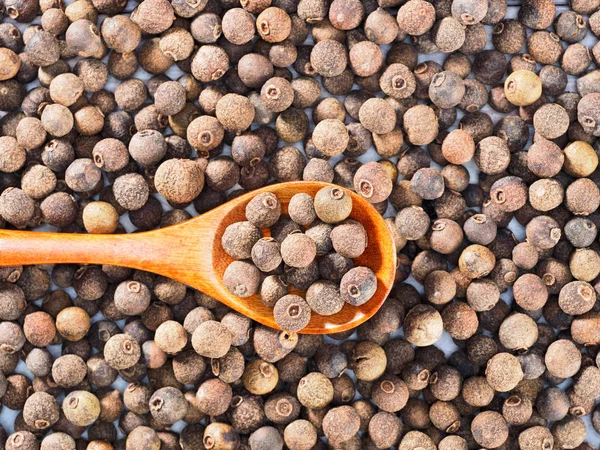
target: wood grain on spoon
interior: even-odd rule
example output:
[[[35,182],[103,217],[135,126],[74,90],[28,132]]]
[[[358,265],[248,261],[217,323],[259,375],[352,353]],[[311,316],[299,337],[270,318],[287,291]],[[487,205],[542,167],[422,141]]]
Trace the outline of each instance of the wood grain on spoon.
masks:
[[[262,192],[272,192],[278,196],[282,204],[282,213],[287,213],[287,205],[294,194],[304,192],[313,196],[327,183],[311,182],[291,182],[272,185],[242,195],[202,215],[182,223],[162,229],[132,234],[104,235],[77,234],[0,230],[0,266],[43,264],[107,264],[148,271],[174,279],[201,291],[254,320],[270,327],[278,328],[273,318],[272,309],[263,305],[257,295],[247,298],[240,298],[228,293],[222,282],[222,275],[233,259],[222,250],[221,237],[226,227],[232,223],[245,220],[245,207],[250,200]],[[323,316],[313,313],[310,323],[301,333],[316,334],[341,332],[357,326],[373,315],[384,302],[392,287],[396,268],[396,258],[393,241],[387,225],[381,216],[366,200],[354,193],[346,190],[352,196],[353,208],[350,218],[360,221],[367,231],[369,242],[366,251],[355,261],[356,265],[368,266],[376,273],[378,284],[376,293],[368,302],[358,307],[346,304],[340,312],[332,316]]]

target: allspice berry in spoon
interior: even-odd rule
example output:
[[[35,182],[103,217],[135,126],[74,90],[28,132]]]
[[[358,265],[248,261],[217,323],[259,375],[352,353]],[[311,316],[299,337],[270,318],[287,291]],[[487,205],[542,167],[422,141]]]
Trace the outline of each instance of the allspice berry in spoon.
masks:
[[[285,264],[292,267],[303,268],[308,266],[316,258],[316,244],[311,238],[300,232],[291,232],[283,241],[281,245],[281,255]]]
[[[271,193],[262,193],[253,198],[246,207],[246,217],[249,222],[260,228],[269,227],[273,225],[279,220],[281,213],[281,204],[277,196]]]
[[[341,224],[335,226],[331,232],[330,237],[334,249],[338,254],[351,259],[357,258],[362,255],[367,247],[368,241],[367,233],[364,227],[360,222],[350,219]]]
[[[296,332],[301,330],[307,326],[311,317],[311,310],[309,305],[302,297],[295,295],[286,295],[278,300],[274,306],[273,313],[275,321],[281,329],[291,332]]]
[[[350,214],[352,210],[352,199],[342,188],[334,187],[324,187],[316,193],[314,203],[315,211],[319,219],[327,223],[338,223],[346,219]]]
[[[234,261],[228,266],[223,275],[223,284],[230,293],[239,297],[248,297],[253,295],[258,292],[260,285],[260,272],[253,264],[243,261]]]
[[[344,274],[340,282],[340,294],[346,302],[354,306],[359,306],[370,300],[377,290],[377,279],[373,271],[366,267],[356,267],[351,269]]]

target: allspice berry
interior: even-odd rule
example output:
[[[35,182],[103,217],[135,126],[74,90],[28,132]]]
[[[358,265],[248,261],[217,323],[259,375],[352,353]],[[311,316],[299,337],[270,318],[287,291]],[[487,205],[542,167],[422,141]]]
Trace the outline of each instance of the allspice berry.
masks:
[[[37,431],[43,431],[53,426],[59,420],[59,408],[54,397],[44,392],[35,392],[26,399],[23,409],[23,418],[26,424]]]
[[[257,395],[263,395],[272,391],[275,387],[279,379],[278,372],[275,366],[272,364],[259,359],[256,359],[246,365],[242,379],[245,388],[251,393]]]
[[[488,362],[486,366],[485,373],[487,381],[492,388],[500,392],[507,392],[513,389],[523,378],[523,372],[519,360],[514,356],[508,353],[496,353]]]
[[[56,317],[56,328],[59,334],[67,341],[79,341],[85,336],[90,328],[90,317],[82,308],[73,306],[62,309]]]
[[[528,70],[516,70],[506,78],[504,85],[504,92],[508,101],[517,106],[527,106],[532,104],[538,100],[542,94],[542,83],[538,76],[535,73]]]
[[[315,211],[319,219],[326,223],[338,223],[346,219],[350,214],[352,210],[352,200],[349,193],[345,192],[344,188],[336,187],[325,187],[318,191],[315,197],[314,205]]]
[[[230,332],[222,325],[220,323],[213,320],[209,320],[200,324],[194,331],[192,335],[192,345],[195,351],[202,356],[213,358],[219,358],[225,355],[230,348],[232,336]]]
[[[157,191],[170,202],[177,204],[185,204],[194,200],[200,193],[204,186],[204,173],[200,165],[195,161],[184,159],[169,159],[159,165],[154,176],[154,184]]]
[[[548,371],[553,375],[560,378],[570,378],[578,371],[581,365],[581,354],[572,341],[563,339],[553,342],[547,349],[545,356],[545,363]]]
[[[333,399],[334,391],[330,380],[321,373],[319,372],[311,372],[302,378],[298,383],[297,396],[299,402],[305,407],[313,409],[318,409],[326,407]]]
[[[354,187],[357,193],[372,203],[378,203],[386,200],[391,194],[393,186],[392,180],[387,175],[385,168],[380,164],[376,162],[370,162],[361,166],[356,172],[354,176]]]
[[[21,63],[21,61],[17,54],[11,50],[7,48],[2,48],[0,51],[0,67],[3,67],[0,71],[0,81],[4,81],[12,78],[18,73]]]
[[[425,305],[417,305],[409,311],[404,321],[405,338],[414,345],[421,347],[432,345],[440,339],[443,331],[443,323],[441,315],[432,307]]]
[[[315,128],[312,135],[313,142],[318,150],[328,156],[335,156],[344,152],[348,145],[349,139],[348,132],[344,124],[340,120],[334,119],[325,119],[318,123]]]
[[[494,411],[485,411],[476,415],[471,425],[471,431],[476,442],[483,447],[488,448],[493,448],[500,447],[508,438],[509,430],[506,421],[502,415]]]
[[[598,165],[598,157],[592,147],[587,143],[583,141],[575,141],[566,146],[564,150],[564,162],[563,169],[570,175],[577,177],[587,177],[595,170]]]
[[[495,266],[496,259],[493,253],[487,248],[477,244],[467,247],[461,254],[459,260],[459,267],[461,272],[466,276],[470,278],[481,278],[489,274]]]
[[[425,105],[417,105],[408,109],[403,116],[403,126],[406,133],[408,141],[414,145],[426,145],[432,142],[438,136],[438,119],[433,109]]]
[[[137,363],[141,355],[141,349],[139,343],[128,335],[126,334],[116,334],[107,341],[104,350],[104,356],[108,364],[115,369],[119,370],[128,369]]]
[[[94,423],[98,418],[100,414],[100,403],[97,397],[93,394],[89,392],[81,390],[79,391],[76,390],[68,394],[63,401],[63,411],[68,421],[78,426],[88,426]]]
[[[447,161],[453,164],[464,164],[472,158],[475,152],[475,143],[471,135],[467,132],[461,129],[457,129],[450,132],[442,142],[442,154]]]
[[[99,201],[95,202],[91,202],[84,208],[82,217],[85,229],[91,234],[108,234],[112,233],[116,230],[119,223],[119,217],[115,208],[111,204],[104,202]]]

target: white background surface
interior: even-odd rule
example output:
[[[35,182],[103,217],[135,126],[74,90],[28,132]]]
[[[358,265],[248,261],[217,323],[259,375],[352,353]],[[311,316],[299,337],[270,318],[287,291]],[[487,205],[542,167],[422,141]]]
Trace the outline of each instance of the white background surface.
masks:
[[[13,423],[17,412],[4,407],[0,413],[0,423],[10,435],[13,431]],[[446,356],[450,356],[457,348],[450,337],[445,332],[443,337],[436,345],[445,352]],[[584,418],[588,429],[587,442],[599,449],[600,437],[593,429],[590,422],[590,415]],[[442,64],[447,54],[436,53],[431,55],[419,55],[419,63],[432,60]],[[514,218],[509,227],[520,242],[524,239],[524,230]],[[509,6],[506,18],[517,18],[519,0],[509,0]],[[372,147],[366,154],[358,158],[363,162],[381,159]],[[478,171],[473,161],[466,165],[471,175],[471,183],[476,183],[478,178]],[[171,79],[176,80],[183,73],[174,64],[166,73]],[[486,105],[482,110],[491,116],[495,124],[503,116]],[[135,229],[129,220],[127,214],[121,217],[121,222],[129,232]],[[589,32],[583,43],[591,48],[598,40]],[[16,372],[25,374],[32,378],[24,363],[20,360]],[[112,387],[122,390],[128,385],[119,377]],[[140,69],[134,76],[143,80],[150,78],[149,74]],[[111,77],[106,89],[113,91],[118,84],[117,80]],[[60,355],[60,346],[52,346],[48,348],[56,358]],[[555,2],[557,6],[557,15],[567,9],[564,2]],[[575,78],[570,76],[567,90],[575,91]],[[492,49],[491,38],[491,27],[487,26],[488,42],[486,48]],[[501,296],[509,304],[512,300],[512,294],[510,290]],[[175,431],[180,431],[185,425],[182,421],[171,427]],[[134,0],[130,0],[126,11],[131,12],[137,4]],[[422,293],[422,286],[414,281],[411,276],[407,282],[414,284]],[[20,24],[5,18],[4,20],[15,24],[23,31],[27,25]],[[161,199],[164,210],[171,209],[167,202]],[[93,322],[103,319],[100,313],[92,318]],[[394,212],[390,205],[386,216],[392,216]],[[197,215],[192,206],[186,209],[193,215]],[[394,337],[401,336],[403,332],[399,330],[391,336]],[[334,164],[343,157],[332,158],[330,162]],[[72,289],[67,289],[73,299],[76,295]],[[322,88],[322,97],[331,96]],[[47,226],[39,229],[45,231],[53,231]],[[31,89],[40,83],[34,82],[28,87]],[[456,125],[463,114],[459,110]],[[70,60],[71,68],[77,60]],[[122,328],[124,321],[117,322]],[[40,23],[39,17],[33,23]],[[560,385],[566,388],[570,382],[565,382],[566,386]],[[229,153],[228,147],[226,147],[225,154]],[[389,46],[383,46],[385,52]],[[356,339],[355,333],[350,339]],[[67,5],[73,0],[67,0]],[[300,144],[295,145],[302,149]],[[103,17],[98,21],[99,25]],[[437,166],[433,162],[431,166]],[[339,341],[331,341],[339,344]],[[312,114],[308,114],[309,119]],[[525,48],[521,51],[525,52]]]

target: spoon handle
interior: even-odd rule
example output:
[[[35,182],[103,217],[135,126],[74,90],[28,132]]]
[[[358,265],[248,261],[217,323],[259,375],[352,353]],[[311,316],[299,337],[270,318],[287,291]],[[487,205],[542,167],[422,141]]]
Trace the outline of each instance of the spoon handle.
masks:
[[[146,232],[129,234],[76,234],[24,231],[0,230],[0,266],[47,264],[104,264],[127,267],[151,272],[172,278],[199,289],[213,290],[216,283],[212,274],[212,231],[205,221],[198,219],[166,228]],[[203,245],[195,244],[202,235],[206,237]],[[195,227],[189,226],[193,222],[199,225]]]
[[[140,239],[141,234],[97,235],[42,232],[0,230],[0,266],[73,263],[82,264],[102,264],[123,265],[139,268],[146,266],[148,259],[155,257],[155,253],[158,249],[153,245],[144,245],[149,239]]]

